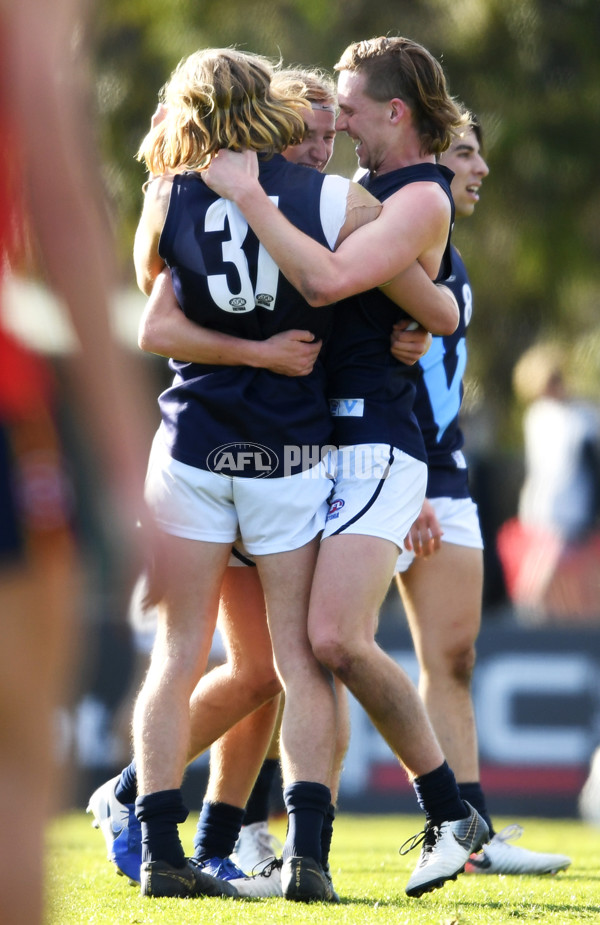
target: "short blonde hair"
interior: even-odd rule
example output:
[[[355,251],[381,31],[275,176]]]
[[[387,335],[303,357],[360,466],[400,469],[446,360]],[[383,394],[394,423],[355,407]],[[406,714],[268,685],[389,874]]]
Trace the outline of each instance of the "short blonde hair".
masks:
[[[286,98],[294,98],[299,97],[311,103],[316,103],[326,106],[330,106],[335,110],[337,99],[334,81],[330,75],[318,68],[287,68],[274,71],[271,83],[272,90]]]
[[[161,99],[166,107],[166,117],[147,134],[136,156],[145,162],[150,172],[156,175],[184,169],[200,169],[206,167],[219,149],[228,148],[235,150],[248,149],[264,154],[272,154],[302,140],[304,132],[303,112],[309,105],[300,97],[283,97],[271,90],[273,67],[266,58],[231,48],[200,50],[182,60],[161,92]]]
[[[455,134],[459,133],[469,123],[469,114],[462,109],[449,94],[444,73],[440,64],[425,47],[407,38],[383,36],[351,44],[346,49],[333,70],[358,72],[365,75],[365,91],[372,99],[383,102],[396,98],[402,99],[411,109],[415,127],[421,139],[423,153],[439,155],[448,148]]]

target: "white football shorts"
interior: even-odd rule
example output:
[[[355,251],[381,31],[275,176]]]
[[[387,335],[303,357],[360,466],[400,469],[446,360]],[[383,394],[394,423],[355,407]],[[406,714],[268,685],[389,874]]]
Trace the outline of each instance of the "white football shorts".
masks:
[[[470,498],[463,498],[437,497],[428,499],[434,509],[443,532],[442,542],[477,549],[483,549],[483,542],[478,514],[477,504]],[[401,573],[407,571],[415,558],[414,552],[405,549],[403,544],[396,566],[395,573]]]
[[[240,536],[250,556],[273,554],[300,548],[320,533],[324,526],[332,484],[326,465],[322,462],[312,469],[288,477],[264,479],[225,476],[184,464],[172,458],[157,434],[152,445],[145,485],[145,498],[159,528],[169,534],[184,538],[216,543],[234,543]]]
[[[343,447],[330,454],[334,488],[331,498],[323,538],[335,535],[352,534],[368,535],[390,540],[401,548],[406,534],[420,512],[425,495],[427,476],[426,464],[387,444],[360,444]]]

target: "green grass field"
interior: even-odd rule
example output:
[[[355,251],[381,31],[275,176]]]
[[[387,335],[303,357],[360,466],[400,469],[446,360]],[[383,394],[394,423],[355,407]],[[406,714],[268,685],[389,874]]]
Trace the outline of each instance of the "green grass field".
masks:
[[[161,900],[144,899],[107,861],[103,836],[90,826],[90,817],[79,811],[57,818],[50,828],[48,856],[48,915],[50,925],[187,925],[250,923],[346,923],[352,925],[367,923],[393,923],[397,925],[503,925],[514,922],[566,925],[577,922],[600,922],[600,831],[576,821],[519,820],[526,828],[520,843],[527,848],[566,853],[574,859],[570,869],[554,877],[462,876],[442,889],[417,899],[407,899],[403,889],[418,858],[418,849],[403,858],[397,853],[401,842],[421,828],[421,816],[347,816],[341,813],[336,823],[331,863],[335,886],[342,899],[340,906],[293,904],[282,899],[238,900],[227,899]],[[196,816],[193,812],[182,829],[184,847],[191,852]],[[275,821],[271,826],[276,836],[283,838],[283,821]],[[495,820],[498,827],[512,820]]]

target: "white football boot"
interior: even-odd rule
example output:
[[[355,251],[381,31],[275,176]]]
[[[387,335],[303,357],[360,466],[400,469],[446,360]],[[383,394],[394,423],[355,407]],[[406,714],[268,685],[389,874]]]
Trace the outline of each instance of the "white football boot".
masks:
[[[283,896],[281,874],[282,860],[272,859],[257,873],[243,878],[232,879],[230,882],[236,889],[239,896],[244,897],[269,897],[274,896],[279,897]]]
[[[571,863],[571,859],[565,855],[537,852],[507,843],[521,837],[524,828],[517,824],[512,824],[495,834],[489,843],[484,844],[480,852],[472,855],[466,865],[465,872],[476,874],[527,874],[531,875],[548,874],[553,874],[568,867]]]
[[[261,821],[242,827],[232,855],[232,861],[247,874],[255,874],[260,872],[268,863],[281,854],[282,846],[276,837],[269,832],[267,821]]]
[[[120,779],[120,774],[104,783],[90,797],[86,812],[93,815],[93,827],[101,830],[106,842],[109,860],[115,864],[118,873],[127,877],[132,884],[140,883],[140,868],[142,860],[141,833],[141,825],[136,816],[134,804],[122,804],[116,798],[115,789]]]
[[[407,896],[418,897],[425,893],[441,887],[448,880],[455,880],[458,874],[462,873],[471,855],[479,850],[489,837],[488,826],[480,815],[465,800],[465,804],[470,811],[469,816],[463,819],[442,822],[438,825],[427,823],[423,832],[408,840],[399,851],[403,855],[422,842],[421,856],[405,889]]]

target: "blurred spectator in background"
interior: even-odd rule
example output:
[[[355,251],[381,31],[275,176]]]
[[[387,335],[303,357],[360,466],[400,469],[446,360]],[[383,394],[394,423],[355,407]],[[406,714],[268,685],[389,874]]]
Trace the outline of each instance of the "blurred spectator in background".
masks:
[[[93,458],[98,460],[96,490],[103,492],[107,521],[123,555],[139,547],[134,524],[141,515],[142,487],[148,444],[144,430],[144,396],[133,390],[128,369],[112,337],[108,313],[117,270],[104,202],[98,186],[100,167],[94,154],[85,53],[79,0],[0,0],[0,269],[4,272],[23,252],[23,240],[45,278],[68,311],[81,347],[72,360],[69,396]],[[0,666],[0,921],[9,925],[38,925],[43,919],[43,832],[54,797],[53,726],[55,708],[72,672],[77,608],[77,552],[71,525],[63,455],[56,428],[52,374],[48,364],[8,333],[0,310],[0,620],[2,635]]]
[[[503,525],[498,534],[498,550],[504,569],[508,591],[520,617],[529,622],[600,619],[600,408],[570,395],[565,379],[565,349],[547,342],[532,347],[522,355],[514,369],[513,384],[518,399],[527,406],[523,419],[525,475],[519,501],[518,515]]]

